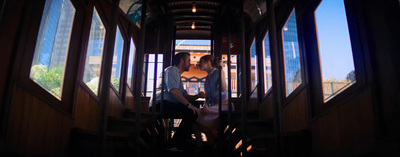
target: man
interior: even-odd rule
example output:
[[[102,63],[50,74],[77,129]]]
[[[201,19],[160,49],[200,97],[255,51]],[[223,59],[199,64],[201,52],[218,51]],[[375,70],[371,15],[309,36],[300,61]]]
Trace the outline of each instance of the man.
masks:
[[[186,140],[191,138],[192,131],[192,127],[197,118],[197,107],[193,106],[190,102],[195,100],[199,98],[204,98],[205,94],[202,92],[196,95],[192,96],[188,95],[187,91],[183,89],[183,84],[181,80],[181,74],[186,71],[189,71],[190,65],[190,53],[179,53],[174,56],[173,61],[173,66],[167,67],[164,71],[164,97],[163,106],[161,111],[164,117],[167,118],[182,119],[182,122],[180,124],[171,141],[174,144],[178,146],[183,146]],[[152,110],[153,104],[156,104],[156,110],[160,111],[162,88],[162,74],[158,79],[157,83],[156,94],[155,98],[152,97],[149,102],[150,110]]]

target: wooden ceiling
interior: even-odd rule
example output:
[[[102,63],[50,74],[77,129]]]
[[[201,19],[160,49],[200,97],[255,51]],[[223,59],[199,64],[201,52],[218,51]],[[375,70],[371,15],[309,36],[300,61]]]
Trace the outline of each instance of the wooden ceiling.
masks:
[[[217,17],[225,16],[232,16],[227,18],[239,18],[232,12],[237,12],[242,7],[238,7],[237,4],[241,4],[239,0],[148,0],[149,8],[151,13],[154,18],[163,18],[168,20],[172,20],[176,28],[176,39],[210,39],[212,27]],[[252,22],[255,22],[255,20],[263,15],[266,11],[265,0],[245,0],[244,10],[249,18],[250,16]],[[196,8],[196,12],[194,14],[192,11],[194,4]],[[190,28],[194,22],[195,29]],[[234,3],[236,3],[236,5],[230,5]]]

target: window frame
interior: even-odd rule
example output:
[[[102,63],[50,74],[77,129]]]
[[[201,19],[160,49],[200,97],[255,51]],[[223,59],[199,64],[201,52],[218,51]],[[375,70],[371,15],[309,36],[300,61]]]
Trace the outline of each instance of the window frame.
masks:
[[[82,25],[85,17],[86,8],[83,8],[84,4],[75,0],[70,0],[71,4],[74,6],[75,12],[70,34],[70,38],[66,58],[63,82],[62,84],[61,99],[57,98],[30,78],[30,73],[35,52],[36,44],[42,18],[46,1],[44,0],[39,2],[33,2],[28,4],[28,8],[34,12],[27,12],[23,15],[26,17],[30,17],[29,25],[24,26],[23,30],[26,34],[26,40],[20,42],[25,42],[25,44],[20,44],[19,53],[23,54],[22,63],[20,67],[21,69],[15,73],[17,73],[18,82],[17,84],[25,89],[33,95],[52,106],[66,115],[72,117],[74,100],[77,78],[76,68],[79,63],[79,61],[70,58],[79,58],[79,51],[81,48],[80,32],[84,29]]]
[[[129,61],[130,49],[132,45],[131,44],[131,40],[135,47],[135,51],[133,55],[132,68],[132,73],[131,86],[130,86],[127,84],[129,68],[127,67],[126,68],[126,74],[125,79],[126,77],[125,83],[127,87],[126,89],[130,90],[131,92],[132,93],[133,93],[133,89],[135,89],[134,78],[136,64],[137,54],[137,49],[136,42],[132,34],[134,33],[130,33],[129,38],[130,39],[129,42],[127,49],[127,54],[128,58],[126,60],[127,65],[126,66],[129,66]]]
[[[284,80],[280,82],[280,86],[283,87],[281,93],[281,94],[283,101],[283,106],[287,105],[298,95],[306,88],[307,80],[306,75],[307,77],[307,73],[305,68],[306,64],[304,58],[305,58],[304,51],[305,53],[304,46],[304,42],[303,37],[301,33],[302,31],[301,20],[301,16],[300,12],[301,8],[294,4],[292,4],[283,14],[285,15],[282,21],[278,21],[277,23],[277,27],[278,47],[278,54],[280,63],[279,64],[281,68],[279,73],[281,78]],[[302,75],[301,74],[302,83],[288,95],[286,97],[286,79],[284,59],[284,53],[283,34],[282,32],[283,28],[286,24],[293,12],[296,16],[297,38],[298,38],[300,61],[300,68]]]
[[[143,94],[143,98],[150,98],[153,96],[147,96],[147,92],[149,91],[147,87],[149,82],[148,76],[149,66],[150,64],[154,64],[154,68],[157,68],[158,64],[161,63],[164,65],[164,58],[162,60],[161,62],[158,62],[160,56],[158,56],[158,60],[154,60],[154,62],[150,62],[150,55],[163,55],[163,57],[164,57],[164,54],[160,53],[145,53],[143,57],[143,77],[144,81],[142,86],[141,89],[141,93]],[[155,78],[152,79],[154,80],[150,83],[153,83],[159,78],[157,77]],[[157,75],[162,72],[157,70],[157,74],[155,75]],[[152,91],[153,94],[154,85]],[[162,70],[164,69],[162,65]],[[157,87],[157,83],[156,81],[156,85]],[[146,60],[145,58],[146,56]]]
[[[262,60],[262,71],[260,67],[260,74],[262,74],[262,76],[260,76],[260,80],[264,80],[267,78],[264,78],[266,74],[263,72],[265,72],[264,69],[266,67],[265,62],[265,53],[262,48],[264,44],[264,41],[266,37],[269,32],[269,29],[266,29],[264,33],[261,33],[261,37],[259,37],[263,40],[260,40],[259,48],[260,50],[261,55],[263,56],[261,62]],[[261,92],[262,99],[260,100],[264,101],[272,92],[273,84],[271,86],[266,92],[265,89],[265,85],[264,81],[261,81],[262,89],[260,90]],[[272,67],[273,65],[271,63],[271,74],[272,72]],[[270,55],[271,57],[271,54]],[[272,61],[272,58],[271,59]]]
[[[127,48],[128,53],[127,54],[129,57],[130,45],[131,47],[130,43],[131,39],[132,40],[136,50],[135,49],[134,59],[132,65],[133,65],[132,70],[132,77],[136,76],[134,75],[137,71],[137,64],[139,63],[138,59],[139,55],[138,56],[139,50],[138,41],[140,29],[138,28],[136,24],[129,23],[129,27],[128,25],[129,31],[128,33],[129,37],[130,41],[129,41],[129,45]],[[136,79],[132,78],[131,82],[132,86],[133,87],[126,85],[127,87],[125,89],[125,93],[126,95],[126,90],[130,90],[130,91],[133,95],[137,92],[135,91],[136,87]],[[127,19],[124,15],[122,18],[129,21],[131,19]],[[129,58],[126,59],[126,64],[129,64]],[[128,73],[127,71],[125,77],[127,81],[127,73]],[[130,68],[126,68],[126,72],[128,69]],[[140,91],[141,93],[141,90]]]
[[[305,44],[305,46],[310,55],[306,58],[309,64],[308,69],[309,73],[309,97],[311,109],[311,116],[313,120],[316,119],[353,95],[364,89],[366,82],[366,76],[365,65],[363,60],[364,56],[363,51],[366,51],[362,45],[362,40],[358,22],[356,15],[356,9],[353,9],[354,3],[348,0],[343,0],[345,7],[350,40],[354,65],[354,69],[356,76],[356,82],[325,102],[323,93],[322,80],[322,76],[320,64],[320,56],[317,33],[316,24],[315,12],[319,5],[323,0],[313,0],[305,11],[304,15],[302,18],[302,23],[305,30],[304,34],[309,34],[306,40],[311,41]],[[315,97],[310,97],[312,95]]]
[[[252,95],[257,89],[258,91],[259,83],[259,78],[256,77],[259,77],[258,70],[259,70],[258,63],[257,59],[259,59],[258,54],[257,48],[259,44],[257,44],[257,40],[258,41],[255,35],[252,35],[251,38],[252,39],[248,46],[250,46],[248,51],[249,53],[249,65],[250,69],[249,70],[250,72],[248,76],[249,76],[249,83],[250,91],[249,95]],[[253,89],[252,87],[252,78],[251,80],[252,74],[251,76],[252,67],[251,58],[252,60],[251,53],[252,46],[254,43],[255,55],[256,55],[255,62],[256,62],[254,71],[255,73],[256,84],[255,85]]]
[[[88,13],[86,17],[86,21],[87,23],[84,34],[84,39],[82,49],[81,51],[84,53],[81,53],[80,63],[79,76],[78,81],[80,86],[93,98],[98,102],[100,101],[100,96],[102,91],[100,89],[102,88],[100,83],[103,78],[101,73],[99,77],[98,95],[95,94],[86,84],[83,80],[85,65],[86,58],[90,35],[90,29],[92,21],[94,10],[96,8],[98,15],[106,30],[103,47],[103,54],[108,45],[107,43],[111,42],[108,40],[116,40],[114,39],[115,37],[111,39],[106,31],[110,31],[109,24],[109,22],[106,17],[103,8],[98,4],[94,4],[89,6]],[[102,64],[100,68],[101,70],[103,67],[104,55],[102,55]]]
[[[115,47],[115,41],[117,33],[117,28],[118,26],[123,40],[123,43],[121,59],[120,79],[120,83],[119,90],[118,90],[113,86],[111,82],[110,83],[110,87],[115,93],[121,101],[124,101],[125,100],[126,90],[127,82],[126,84],[127,76],[127,66],[129,57],[130,39],[132,39],[129,34],[128,30],[128,26],[126,26],[120,17],[119,15],[116,24],[116,30],[115,30],[113,46]],[[113,51],[113,57],[114,55],[115,51],[114,53]]]

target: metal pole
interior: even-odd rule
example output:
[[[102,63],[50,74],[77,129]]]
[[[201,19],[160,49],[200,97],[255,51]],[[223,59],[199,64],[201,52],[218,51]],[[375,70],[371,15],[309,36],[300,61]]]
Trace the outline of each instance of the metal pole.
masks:
[[[135,116],[136,122],[140,122],[141,114],[140,116],[141,92],[141,87],[143,71],[142,67],[143,65],[142,59],[144,55],[145,50],[146,24],[146,16],[147,4],[147,0],[142,0],[141,21],[141,27],[140,44],[139,48],[140,48],[139,54],[138,52],[137,57],[138,55],[136,71],[137,75],[135,76],[141,76],[137,78],[135,86],[136,87],[135,94]],[[140,127],[141,129],[140,123],[135,123],[135,127],[137,131],[135,133],[136,138],[135,139],[135,144],[137,148],[139,148],[140,142],[140,131],[139,133]],[[136,156],[141,156],[141,154],[140,149],[136,149]]]
[[[231,98],[232,100],[231,95],[232,91],[231,90],[231,55],[230,48],[231,50],[230,43],[230,24],[228,24],[227,29],[227,57],[228,55],[227,61],[228,59],[227,64],[228,84],[227,89],[228,87],[228,120],[229,130],[232,126],[232,107],[231,102],[232,104]],[[231,131],[228,131],[228,137],[229,135],[228,142],[228,148],[230,148],[231,144],[231,138],[230,136],[232,132]],[[232,156],[232,151],[228,150],[228,156]]]
[[[218,95],[219,101],[218,105],[219,107],[218,112],[219,110],[219,115],[221,118],[222,106],[222,98],[221,100],[222,94],[222,85],[221,74],[222,66],[218,64],[218,82],[219,91]],[[222,123],[222,119],[220,118],[217,119],[219,120],[218,131],[219,137],[222,137],[223,133]],[[214,54],[219,56],[220,57],[215,57],[215,60],[213,60],[217,63],[219,63],[219,60],[223,61],[222,60],[222,54],[220,50],[217,54],[215,52]],[[223,140],[220,140],[219,143],[220,147],[219,148],[223,148]],[[219,151],[221,154],[222,156],[223,151],[224,150],[220,149]]]
[[[158,63],[158,56],[160,52],[160,31],[161,26],[159,24],[157,31],[158,36],[157,37],[157,53],[155,55],[154,65],[153,84],[153,94],[152,99],[153,97],[152,108],[152,119],[153,125],[152,123],[153,129],[151,129],[152,136],[154,136],[155,132],[154,130],[156,127],[156,119],[155,115],[156,109],[156,99],[155,101],[156,95],[157,81]],[[155,145],[153,145],[153,151],[155,151]]]
[[[245,36],[245,24],[244,5],[244,0],[242,0],[240,5],[241,9],[240,24],[241,46],[241,60],[242,64],[241,73],[241,95],[242,119],[242,148],[243,156],[247,156],[247,149],[246,151],[247,143],[247,129],[246,131],[247,123],[246,124],[247,116],[247,90],[247,76],[245,63],[247,65],[246,53]]]
[[[213,28],[215,27],[211,26],[211,38],[210,43],[211,41],[210,46],[210,54],[213,55],[214,53],[214,45],[215,47],[214,40],[214,29]]]
[[[272,74],[272,78],[273,86],[272,90],[274,97],[273,101],[274,111],[274,128],[276,148],[276,155],[279,157],[283,156],[282,130],[281,113],[282,96],[281,95],[282,88],[281,87],[280,69],[279,58],[277,34],[277,30],[275,22],[275,14],[273,0],[267,0],[267,11],[269,27],[270,36],[269,37],[271,54]]]

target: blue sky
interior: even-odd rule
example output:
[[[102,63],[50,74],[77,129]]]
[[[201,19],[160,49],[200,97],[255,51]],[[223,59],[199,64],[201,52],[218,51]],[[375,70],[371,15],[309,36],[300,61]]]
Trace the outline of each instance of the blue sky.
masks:
[[[348,73],[354,69],[354,65],[347,22],[343,1],[344,0],[323,0],[315,12],[316,22],[319,41],[319,45],[323,78],[326,79],[332,76],[339,80],[344,79]]]

